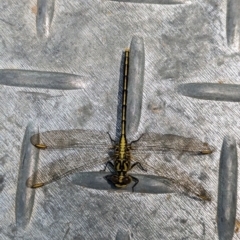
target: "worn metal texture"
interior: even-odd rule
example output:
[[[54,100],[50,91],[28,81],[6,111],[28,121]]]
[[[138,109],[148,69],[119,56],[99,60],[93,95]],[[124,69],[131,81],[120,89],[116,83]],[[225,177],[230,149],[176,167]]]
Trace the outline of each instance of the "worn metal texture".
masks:
[[[232,206],[218,206],[218,176],[220,171],[223,177],[225,168],[219,171],[221,148],[224,137],[230,135],[236,140],[236,150],[239,146],[240,128],[240,108],[238,92],[231,96],[229,86],[239,87],[240,75],[239,39],[240,9],[238,0],[176,0],[113,1],[101,0],[47,0],[0,1],[0,138],[0,239],[42,239],[95,239],[162,239],[167,240],[194,239],[211,240],[219,238],[217,209],[222,209],[225,215]],[[139,76],[139,85],[131,86],[129,100],[134,106],[134,114],[129,113],[129,141],[136,140],[145,132],[177,135],[197,138],[214,146],[215,151],[208,155],[197,155],[165,152],[160,154],[152,152],[143,160],[157,166],[166,165],[171,169],[173,180],[175,171],[188,173],[187,177],[202,185],[211,194],[211,201],[203,201],[179,192],[160,194],[151,194],[151,188],[144,193],[125,191],[104,190],[104,181],[98,184],[103,185],[101,189],[87,186],[103,175],[95,173],[104,167],[102,155],[94,149],[89,149],[86,159],[87,173],[81,176],[86,185],[77,183],[75,178],[67,177],[38,189],[27,188],[24,183],[33,170],[60,159],[67,158],[70,150],[55,150],[51,152],[34,149],[30,142],[31,133],[64,129],[83,129],[110,133],[113,138],[119,136],[119,116],[120,88],[123,75],[122,57],[124,49],[130,47],[136,50],[130,71],[135,84]],[[221,202],[226,203],[231,188],[221,184]],[[237,184],[237,170],[233,177],[226,180],[229,186]],[[87,169],[89,157],[96,160],[96,166]],[[238,231],[225,235],[240,239]],[[232,231],[234,221],[231,217],[231,227],[224,226],[225,231]],[[238,204],[235,219],[240,220]],[[154,174],[150,168],[147,173],[139,172],[137,174]],[[231,156],[225,152],[232,148],[224,148],[224,156]],[[93,181],[87,180],[88,172]],[[238,193],[234,189],[233,196]],[[80,159],[85,158],[79,153]]]

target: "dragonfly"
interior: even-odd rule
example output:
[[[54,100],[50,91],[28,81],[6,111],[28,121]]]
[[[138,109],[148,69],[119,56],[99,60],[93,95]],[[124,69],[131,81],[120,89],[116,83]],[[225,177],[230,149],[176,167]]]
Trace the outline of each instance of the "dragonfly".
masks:
[[[195,138],[190,138],[172,134],[146,133],[136,140],[129,143],[126,136],[127,103],[127,99],[129,64],[129,59],[130,49],[126,49],[124,56],[124,68],[122,94],[122,101],[121,120],[120,137],[118,142],[114,141],[108,133],[98,131],[79,129],[47,131],[33,135],[30,140],[35,147],[42,150],[61,149],[77,149],[81,151],[80,155],[76,152],[62,159],[59,159],[39,169],[30,176],[27,180],[26,185],[31,188],[38,188],[67,176],[78,171],[83,171],[97,164],[105,164],[104,172],[107,168],[111,170],[111,174],[105,176],[105,179],[112,185],[117,188],[123,188],[133,182],[132,192],[140,180],[128,172],[137,167],[142,171],[146,171],[145,166],[153,171],[157,175],[164,177],[174,184],[179,189],[192,194],[201,200],[210,200],[210,196],[201,184],[197,183],[176,169],[170,169],[163,164],[158,170],[145,161],[144,165],[139,161],[133,162],[133,156],[139,156],[143,159],[144,153],[163,153],[167,151],[195,154],[211,154],[214,149],[207,143]],[[109,155],[105,158],[99,159],[99,152]]]

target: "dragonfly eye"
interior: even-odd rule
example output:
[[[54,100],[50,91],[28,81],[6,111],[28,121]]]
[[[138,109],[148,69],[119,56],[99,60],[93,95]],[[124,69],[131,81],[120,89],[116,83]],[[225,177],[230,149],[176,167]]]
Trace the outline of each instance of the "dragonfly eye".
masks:
[[[122,181],[122,184],[125,185],[131,184],[130,183],[132,179],[130,178],[132,177],[126,176],[125,176]]]
[[[112,183],[114,184],[114,185],[119,183],[119,179],[118,175],[108,175],[110,176],[106,176],[106,179]]]
[[[121,179],[122,178],[117,175],[109,175],[111,176],[106,176],[106,179],[116,187],[120,188],[124,187],[130,183],[131,183],[132,180],[131,177],[127,176],[125,176]]]

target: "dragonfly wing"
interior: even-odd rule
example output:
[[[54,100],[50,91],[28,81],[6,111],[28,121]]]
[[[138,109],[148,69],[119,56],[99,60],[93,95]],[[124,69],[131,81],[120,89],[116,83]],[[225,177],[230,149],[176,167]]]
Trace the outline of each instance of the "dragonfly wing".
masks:
[[[193,180],[193,179],[189,178],[188,173],[184,171],[179,171],[177,167],[175,166],[165,164],[167,163],[161,164],[156,164],[159,166],[153,166],[149,163],[144,163],[144,168],[155,175],[168,179],[173,185],[176,190],[184,193],[190,196],[192,196],[196,197],[201,200],[207,201],[211,201],[211,196],[199,182]]]
[[[146,151],[171,151],[169,150],[184,152],[190,152],[196,154],[209,154],[213,152],[214,148],[207,143],[195,138],[189,138],[177,135],[169,134],[163,134],[165,135],[154,133],[146,133],[138,140],[131,143],[131,147],[133,150]]]
[[[77,129],[74,129],[70,130],[58,130],[48,131],[36,134],[31,137],[30,140],[33,145],[36,146],[40,144],[46,148],[51,149],[74,148],[106,148],[110,147],[111,143],[111,141],[107,133],[103,132],[87,130]]]
[[[89,154],[81,155],[74,153],[75,154],[71,154],[64,158],[50,163],[42,167],[35,172],[28,178],[26,183],[27,187],[33,188],[37,188],[58,180],[62,178],[78,171],[83,171],[96,166],[104,163],[107,162],[107,157],[100,159],[97,156],[93,157]],[[79,159],[79,158],[84,156],[85,160]]]

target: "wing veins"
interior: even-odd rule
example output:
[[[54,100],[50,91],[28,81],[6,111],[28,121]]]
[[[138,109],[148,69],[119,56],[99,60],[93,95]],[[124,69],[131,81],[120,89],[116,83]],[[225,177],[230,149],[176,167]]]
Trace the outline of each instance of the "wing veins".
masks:
[[[188,174],[185,172],[179,172],[179,170],[175,167],[167,167],[163,164],[157,169],[162,169],[160,170],[156,170],[156,168],[152,166],[148,163],[144,163],[144,166],[145,164],[147,170],[149,169],[153,171],[157,176],[163,177],[169,180],[175,186],[176,190],[178,190],[185,193],[190,196],[193,195],[199,199],[205,201],[211,201],[211,197],[210,195],[201,184],[189,178]]]
[[[79,162],[75,160],[72,158],[73,161],[69,161],[68,156],[66,158],[55,161],[48,164],[42,167],[35,172],[28,178],[26,183],[27,187],[34,188],[43,186],[67,176],[76,172],[85,170],[94,166],[103,164],[103,163],[107,162],[108,157],[100,160],[95,160],[99,158],[98,157],[88,160],[88,162]]]

